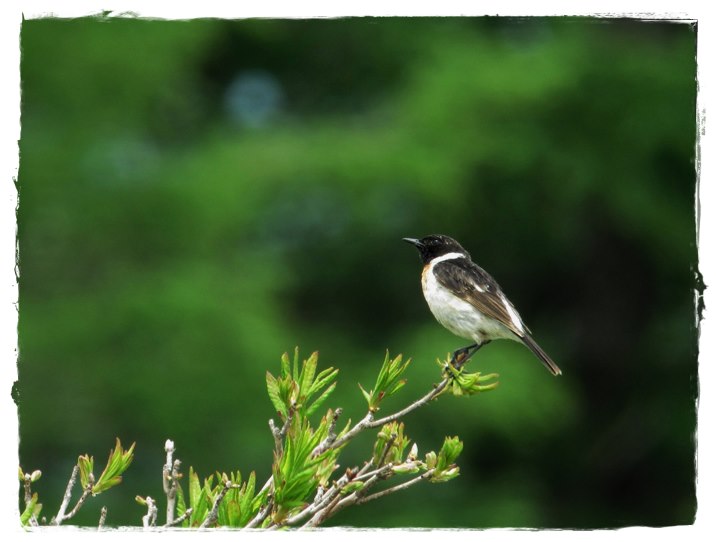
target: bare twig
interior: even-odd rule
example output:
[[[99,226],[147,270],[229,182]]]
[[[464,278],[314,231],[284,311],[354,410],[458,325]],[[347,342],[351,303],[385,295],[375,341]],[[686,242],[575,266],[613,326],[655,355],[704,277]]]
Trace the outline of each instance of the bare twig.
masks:
[[[382,473],[376,472],[364,483],[360,490],[349,494],[348,496],[341,498],[340,490],[336,491],[334,496],[325,505],[320,507],[309,521],[301,527],[301,529],[315,527],[319,525],[345,507],[356,502],[358,498],[378,481],[382,477]],[[356,479],[352,476],[351,480]]]
[[[288,431],[288,429],[292,421],[295,411],[295,406],[296,405],[292,404],[288,411],[287,417],[280,431],[279,436],[283,441]]]
[[[264,508],[260,509],[256,516],[243,528],[249,529],[250,528],[254,528],[262,522],[264,521],[271,509],[272,503],[271,495],[270,494],[267,503]],[[267,480],[262,488],[258,493],[269,490],[273,485],[273,474]],[[272,425],[272,420],[270,420],[270,425]]]
[[[384,496],[407,488],[419,482],[428,478],[433,474],[435,469],[431,469],[418,476],[405,482],[379,492],[363,496],[356,500],[355,504],[362,504]]]
[[[260,492],[268,490],[273,484],[273,475],[270,475],[269,477],[262,488],[259,492],[260,494]]]
[[[250,529],[255,528],[259,525],[265,520],[269,513],[272,507],[272,499],[273,498],[269,497],[264,507],[260,509],[256,516],[248,522],[244,529]]]
[[[69,504],[71,498],[71,494],[76,481],[79,470],[79,468],[76,464],[74,467],[66,488],[65,493],[58,512],[54,519],[50,520],[52,525],[60,525],[65,517],[65,512]]]
[[[200,528],[205,528],[213,526],[216,522],[218,517],[218,511],[219,507],[227,492],[233,487],[238,487],[229,480],[227,480],[222,488],[220,492],[215,499],[212,508],[207,516],[200,526]]]
[[[36,474],[25,473],[23,478],[24,490],[24,498],[25,506],[29,507],[32,501],[32,491],[31,486],[33,475]],[[33,513],[28,519],[28,523],[32,526],[39,526],[36,518]],[[39,473],[39,470],[34,472]]]
[[[274,440],[275,449],[277,453],[281,453],[282,449],[281,430],[277,428],[273,419],[269,419],[268,423]]]
[[[185,520],[190,517],[193,511],[193,509],[191,508],[187,508],[183,514],[182,514],[171,522],[167,522],[164,526],[165,527],[172,527],[180,524]]]
[[[283,441],[286,435],[294,414],[293,406],[289,411],[285,421],[281,429],[278,429],[273,419],[269,419],[268,423],[274,440],[275,448],[276,453],[280,454],[283,450]],[[273,475],[271,475],[265,483],[259,493],[270,489],[273,485]],[[252,521],[252,522],[258,518],[261,513],[261,511]],[[260,520],[263,521],[265,517]]]
[[[389,463],[390,464],[383,465],[379,468],[356,476],[352,481],[361,481],[366,480],[374,476],[383,477],[389,473],[390,473],[393,468],[393,464]]]
[[[29,505],[32,499],[31,481],[31,477],[30,473],[25,473],[23,478],[24,488],[24,500],[26,505]]]
[[[168,439],[165,443],[166,462],[163,468],[163,488],[167,498],[166,523],[171,525],[174,520],[174,515],[176,507],[176,498],[179,475],[179,470],[181,463],[179,460],[173,460],[173,456],[175,449],[173,441]]]
[[[64,520],[72,518],[78,511],[90,495],[91,495],[94,482],[94,478],[90,472],[88,483],[78,501],[70,512],[66,513],[67,508],[71,499],[72,490],[76,482],[77,476],[80,468],[75,464],[65,492],[64,497],[57,515],[51,522],[52,525],[61,525]]]
[[[87,488],[83,492],[78,501],[70,512],[65,515],[62,519],[63,521],[67,519],[71,519],[76,514],[87,499],[91,495],[92,491],[92,486],[90,483]]]
[[[342,413],[342,408],[338,408],[333,412],[331,421],[327,435],[324,440],[320,442],[312,452],[310,457],[316,457],[330,448],[331,448],[337,437],[336,432],[336,424],[338,419]]]
[[[353,469],[348,468],[340,478],[334,482],[331,488],[326,490],[319,489],[316,494],[312,503],[301,511],[287,519],[285,525],[295,525],[325,507],[343,488],[349,482],[364,474],[371,463],[367,462],[357,474]]]
[[[379,467],[383,466],[390,450],[394,445],[397,438],[397,435],[394,431],[390,436],[381,455],[381,457],[376,466]]]
[[[426,404],[439,395],[443,391],[450,381],[450,377],[446,377],[427,394],[396,413],[376,420],[373,413],[369,411],[364,418],[342,437],[333,442],[330,448],[335,449],[341,446],[353,438],[364,430],[381,426],[385,424],[398,419]]]
[[[368,425],[368,428],[378,427],[390,422],[394,421],[421,407],[440,395],[450,381],[450,377],[446,377],[427,394],[398,412],[380,419],[371,421]]]
[[[98,525],[98,531],[103,529],[106,521],[107,511],[107,507],[105,506],[104,505],[101,509],[100,517]]]
[[[145,528],[154,527],[156,524],[157,513],[158,511],[155,501],[151,497],[147,496],[144,500],[145,500],[148,510],[146,515],[142,517],[143,527]]]
[[[335,497],[348,482],[350,478],[345,473],[330,489],[320,494],[317,493],[313,503],[285,521],[285,525],[294,525],[299,523],[323,508]]]
[[[301,529],[306,528],[314,527],[319,525],[333,514],[333,511],[336,507],[341,499],[340,490],[335,492],[330,499],[325,499],[323,505],[316,510],[311,518]]]

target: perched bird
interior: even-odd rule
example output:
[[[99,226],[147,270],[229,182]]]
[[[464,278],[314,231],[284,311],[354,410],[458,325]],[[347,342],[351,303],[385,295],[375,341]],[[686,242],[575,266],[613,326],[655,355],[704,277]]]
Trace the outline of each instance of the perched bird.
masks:
[[[429,235],[420,239],[404,238],[403,240],[416,246],[424,265],[422,273],[422,290],[431,312],[443,326],[456,335],[474,341],[472,345],[457,350],[453,356],[453,362],[463,363],[482,346],[495,339],[509,339],[521,342],[532,351],[553,375],[561,375],[561,370],[532,338],[529,330],[512,304],[504,294],[495,280],[471,259],[470,255],[456,240],[444,235]]]

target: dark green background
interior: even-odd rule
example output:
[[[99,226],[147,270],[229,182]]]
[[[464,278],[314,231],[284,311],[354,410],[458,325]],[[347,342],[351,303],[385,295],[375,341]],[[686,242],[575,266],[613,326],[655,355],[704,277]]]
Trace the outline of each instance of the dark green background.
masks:
[[[262,481],[269,473],[273,442],[266,422],[274,414],[265,392],[265,371],[277,372],[282,352],[320,350],[320,365],[340,368],[339,388],[328,403],[356,421],[366,408],[356,383],[371,386],[386,349],[414,358],[407,386],[383,407],[391,412],[426,392],[441,377],[434,360],[465,344],[435,323],[420,293],[418,253],[399,239],[441,232],[455,237],[496,277],[542,345],[562,367],[565,376],[553,379],[519,343],[495,342],[477,354],[470,367],[502,375],[499,390],[468,399],[447,397],[406,417],[406,430],[424,452],[438,447],[446,434],[464,439],[460,478],[443,485],[423,485],[338,515],[331,524],[363,526],[589,528],[692,523],[695,512],[695,402],[697,391],[695,196],[696,30],[694,24],[632,20],[491,18],[187,21],[35,19],[22,23],[22,127],[18,221],[20,286],[19,369],[20,463],[45,474],[36,485],[48,519],[55,514],[73,463],[81,452],[93,454],[100,469],[117,435],[127,445],[136,440],[136,459],[120,486],[88,503],[75,520],[95,525],[102,504],[109,505],[108,525],[140,525],[144,510],[133,501],[137,493],[162,499],[163,441],[173,438],[186,471],[255,470]],[[238,82],[258,85],[242,107],[258,117],[231,113]],[[366,458],[371,444],[366,436],[342,457],[343,467]]]

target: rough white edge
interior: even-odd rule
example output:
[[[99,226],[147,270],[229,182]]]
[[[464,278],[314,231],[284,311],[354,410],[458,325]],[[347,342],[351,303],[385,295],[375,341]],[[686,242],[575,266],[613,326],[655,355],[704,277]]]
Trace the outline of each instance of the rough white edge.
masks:
[[[112,1],[113,14],[168,19],[207,17],[231,18],[266,17],[298,18],[373,15],[377,16],[478,15],[528,16],[549,15],[574,15],[671,20],[698,19],[699,141],[698,227],[699,267],[707,286],[714,282],[713,214],[709,213],[713,206],[713,145],[707,135],[707,103],[712,103],[712,55],[714,42],[711,12],[707,2],[693,1],[672,2],[656,1],[565,2],[543,1],[538,3],[495,1],[484,2],[450,1],[420,5],[390,1],[334,2],[325,1],[240,3],[205,1],[183,6],[177,2],[144,1]],[[96,14],[108,8],[106,3],[76,0],[63,2],[14,0],[0,5],[0,32],[3,73],[1,163],[3,168],[3,193],[0,199],[0,252],[2,260],[2,328],[3,353],[0,373],[4,386],[0,401],[3,419],[4,442],[0,472],[0,524],[11,532],[18,532],[16,478],[18,432],[17,411],[8,392],[16,378],[17,283],[15,277],[15,245],[17,196],[14,184],[18,166],[17,142],[20,134],[19,114],[20,92],[18,41],[21,19],[47,16],[72,17]],[[713,510],[714,466],[713,425],[714,329],[709,317],[709,307],[716,299],[707,287],[700,338],[698,457],[709,459],[699,461],[697,493],[699,504],[696,525],[661,529],[630,528],[613,531],[588,531],[577,533],[567,531],[525,531],[499,530],[477,531],[490,539],[513,538],[529,532],[529,536],[599,538],[619,539],[647,535],[653,540],[672,539],[678,536],[700,539],[715,525]],[[63,527],[55,534],[42,530],[47,537],[97,534],[94,530]],[[405,530],[411,539],[434,539],[434,530]],[[293,538],[335,536],[336,530],[323,530],[312,534],[292,533]],[[209,533],[195,533],[191,536],[237,536],[234,532],[222,531]],[[106,537],[130,532],[137,537],[136,529],[121,529],[107,532]],[[475,536],[476,531],[451,531],[451,536]],[[340,530],[342,536],[360,536],[362,531]]]

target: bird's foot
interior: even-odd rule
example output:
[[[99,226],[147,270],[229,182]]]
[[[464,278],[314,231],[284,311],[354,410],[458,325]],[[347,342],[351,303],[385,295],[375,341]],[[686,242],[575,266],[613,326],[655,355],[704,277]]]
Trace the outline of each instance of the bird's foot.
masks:
[[[481,343],[475,343],[466,347],[461,348],[453,352],[449,363],[456,369],[461,369],[469,360],[481,347],[490,342],[491,341],[485,341]]]
[[[457,369],[461,368],[468,360],[471,355],[471,350],[477,347],[477,343],[472,345],[455,350],[452,354],[449,363]]]

